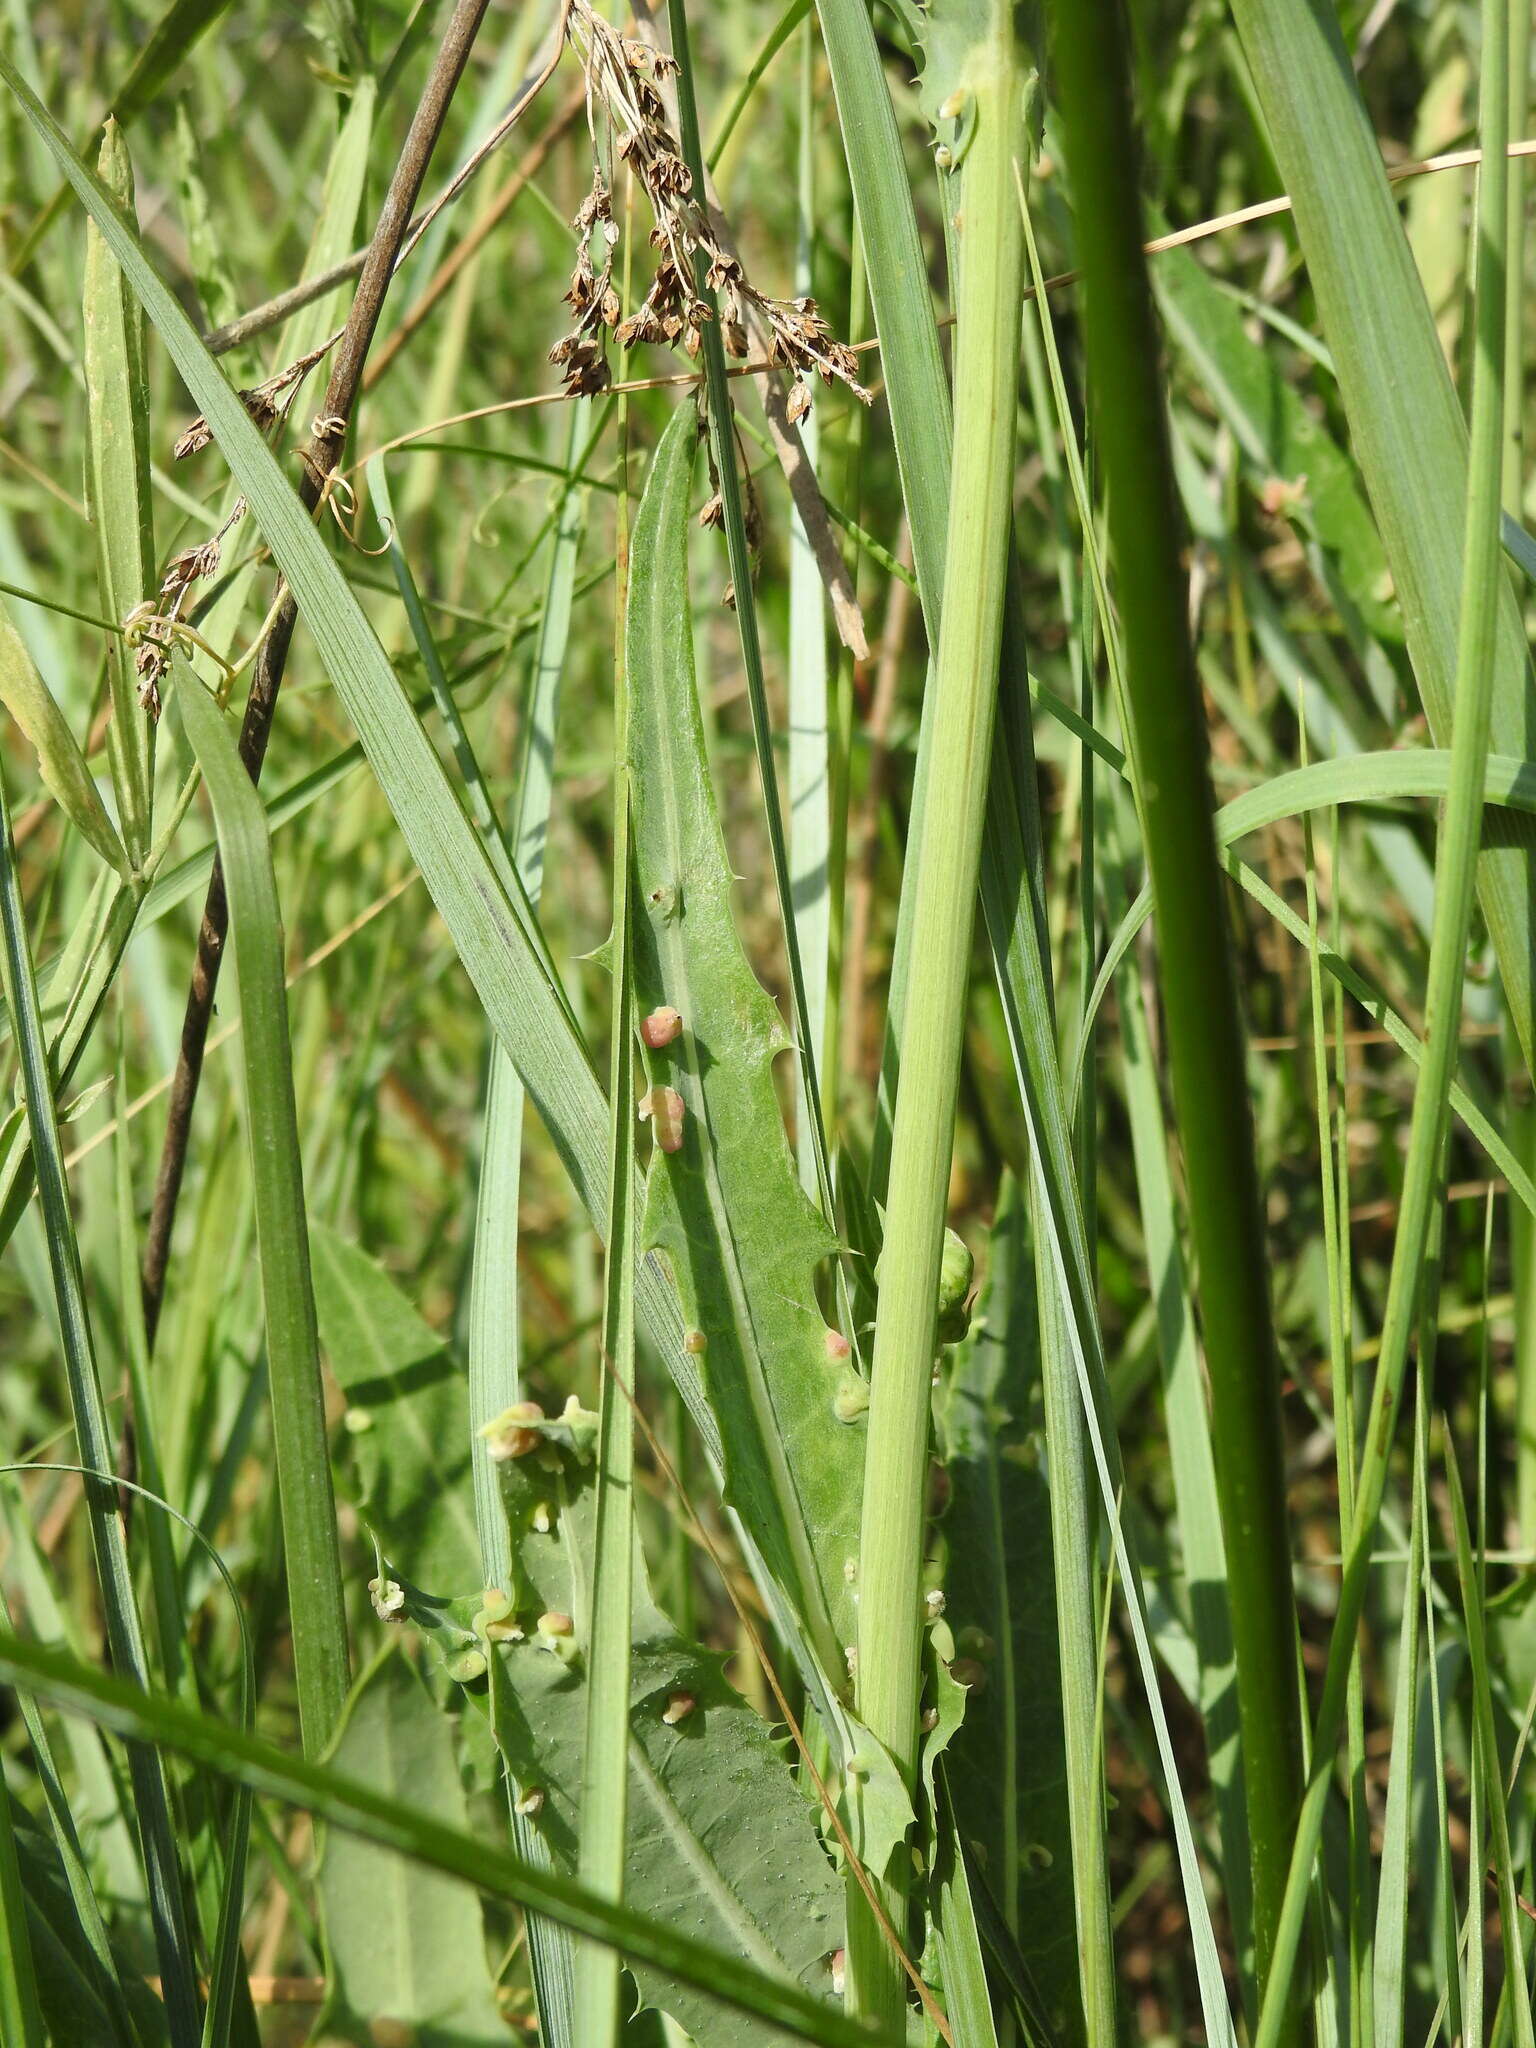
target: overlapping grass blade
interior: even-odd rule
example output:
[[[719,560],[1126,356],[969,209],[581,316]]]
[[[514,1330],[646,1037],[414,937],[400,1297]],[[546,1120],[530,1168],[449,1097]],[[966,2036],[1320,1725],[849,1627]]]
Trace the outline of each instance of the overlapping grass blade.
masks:
[[[1233,11],[1269,144],[1290,198],[1325,340],[1332,352],[1355,455],[1378,523],[1425,712],[1438,741],[1450,738],[1459,672],[1457,626],[1463,582],[1462,535],[1447,510],[1465,502],[1469,460],[1466,427],[1337,18],[1303,0],[1235,0]],[[1485,852],[1479,867],[1479,896],[1496,947],[1509,1012],[1529,1068],[1536,1060],[1530,871],[1536,835],[1522,826],[1511,845]],[[1495,669],[1489,738],[1497,752],[1525,756],[1536,711],[1536,695],[1516,605],[1501,583],[1489,651]],[[1507,83],[1507,36],[1496,51],[1484,47],[1483,81],[1494,72]]]
[[[145,257],[136,236],[9,61],[0,56],[0,73],[107,239],[207,419],[306,618],[320,654],[496,1030],[547,1126],[579,1196],[600,1231],[606,1230],[607,1107],[586,1054],[540,964],[537,945],[508,897],[359,605],[247,414],[174,298]],[[658,1272],[643,1267],[638,1286],[640,1309],[687,1402],[707,1450],[718,1450],[718,1433],[680,1344],[681,1326],[674,1300]]]
[[[727,2005],[783,2027],[824,2048],[895,2048],[896,2037],[855,2025],[818,1998],[691,1938],[633,1908],[612,1905],[565,1876],[535,1869],[476,1834],[460,1832],[333,1768],[294,1756],[251,1734],[89,1668],[65,1652],[19,1639],[0,1629],[0,1676],[69,1712],[78,1713],[139,1742],[160,1744],[250,1787],[262,1796],[291,1803],[363,1837],[551,1918],[592,1939],[609,1942],[628,1957],[679,1978]]]

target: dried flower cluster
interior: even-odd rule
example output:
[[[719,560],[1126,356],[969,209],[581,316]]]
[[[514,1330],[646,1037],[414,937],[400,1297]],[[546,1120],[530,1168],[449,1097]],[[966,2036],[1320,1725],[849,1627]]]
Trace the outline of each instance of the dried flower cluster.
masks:
[[[246,500],[239,496],[225,524],[211,538],[176,555],[168,565],[157,600],[137,608],[124,626],[135,649],[135,667],[140,707],[153,719],[158,719],[161,709],[160,685],[169,663],[169,652],[193,585],[217,572],[225,538],[246,512]]]
[[[643,304],[625,320],[612,279],[612,259],[619,232],[613,217],[609,175],[596,163],[591,190],[575,218],[579,248],[567,300],[574,314],[573,328],[550,352],[572,394],[594,394],[608,385],[607,335],[625,350],[639,342],[680,344],[691,358],[700,352],[703,325],[715,316],[696,285],[696,255],[702,257],[706,285],[719,296],[721,336],[727,353],[741,360],[748,352],[748,314],[756,314],[769,335],[769,358],[795,376],[788,416],[797,421],[810,407],[809,375],[839,381],[867,403],[870,394],[858,381],[856,356],[831,333],[810,297],[781,302],[757,291],[737,257],[721,246],[670,124],[658,82],[676,71],[675,59],[621,34],[584,0],[572,0],[567,31],[586,69],[590,123],[603,119],[617,142],[617,155],[638,177],[654,214],[650,242],[659,254],[656,272]]]

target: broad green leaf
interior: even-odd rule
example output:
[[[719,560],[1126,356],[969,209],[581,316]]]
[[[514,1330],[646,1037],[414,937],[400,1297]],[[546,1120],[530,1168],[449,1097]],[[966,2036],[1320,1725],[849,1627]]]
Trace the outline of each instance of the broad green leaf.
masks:
[[[630,1674],[629,1811],[625,1896],[698,1938],[821,1995],[830,1991],[829,1958],[842,1941],[839,1885],[819,1840],[813,1811],[789,1775],[788,1760],[758,1715],[724,1679],[721,1659],[680,1637],[654,1604],[637,1551]],[[519,1631],[499,1647],[491,1705],[498,1741],[520,1791],[560,1868],[574,1868],[580,1831],[579,1792],[595,1532],[594,1416],[583,1427],[545,1430],[542,1447],[499,1465],[514,1557],[513,1613],[492,1632]],[[659,2005],[712,2048],[761,2040],[756,2024],[711,2013],[687,1988],[642,1969],[636,1972],[645,2001]],[[537,1625],[550,1614],[570,1621],[571,1633],[558,1638]]]
[[[36,751],[40,775],[74,827],[119,875],[126,877],[129,862],[121,839],[107,814],[77,739],[0,603],[0,701]]]
[[[725,1495],[796,1607],[831,1684],[842,1685],[854,1618],[846,1565],[857,1556],[863,1387],[816,1302],[816,1270],[836,1246],[797,1182],[773,1081],[773,1061],[789,1045],[782,1021],[746,958],[732,913],[733,880],[710,787],[694,676],[686,546],[695,428],[686,408],[678,409],[658,450],[634,532],[628,638],[635,860],[640,910],[635,936],[636,1005],[642,1015],[667,1006],[682,1017],[680,1034],[647,1058],[653,1089],[681,1098],[681,1143],[667,1152],[659,1135],[652,1153],[642,1243],[662,1252],[678,1290],[686,1323],[705,1340],[695,1353],[722,1440]]]
[[[420,2048],[505,2048],[508,2032],[495,2000],[480,1904],[472,1885],[378,1848],[340,1830],[328,1830],[320,1857],[318,1883],[329,1966],[327,2004],[319,2025],[326,2039],[371,2048],[388,2029],[405,2030]],[[412,1806],[423,1815],[463,1832],[468,1819],[449,1723],[398,1649],[391,1647],[362,1675],[350,1696],[331,1756],[337,1768]]]
[[[1045,1468],[1035,1279],[1024,1203],[1010,1181],[1005,1186],[991,1240],[989,1269],[967,1341],[954,1352],[939,1399],[940,1427],[952,1498],[939,1526],[944,1548],[945,1613],[961,1657],[968,1658],[978,1675],[945,1765],[955,1827],[1025,1957],[1054,2026],[1064,2040],[1080,2039],[1082,2026],[1063,1745],[1049,1490]]]
[[[467,1387],[462,1368],[436,1333],[423,1321],[396,1282],[365,1252],[321,1223],[310,1222],[310,1240],[320,1337],[347,1403],[348,1460],[360,1479],[358,1507],[392,1565],[421,1589],[446,1597],[464,1594],[481,1583],[482,1571],[470,1486],[470,1435]]]
[[[144,361],[144,321],[140,305],[98,229],[89,227],[84,282],[84,353],[88,430],[87,504],[96,533],[100,608],[106,618],[121,623],[157,589],[148,446],[150,411]],[[134,648],[124,636],[112,636],[106,650],[112,710],[106,742],[124,843],[135,868],[148,850],[152,807],[153,721],[141,706]],[[133,211],[133,177],[121,130],[109,121],[97,168],[103,184],[130,218]]]

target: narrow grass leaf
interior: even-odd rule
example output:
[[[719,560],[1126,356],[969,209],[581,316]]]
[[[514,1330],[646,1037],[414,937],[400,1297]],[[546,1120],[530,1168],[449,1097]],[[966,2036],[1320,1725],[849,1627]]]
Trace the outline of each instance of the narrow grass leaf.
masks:
[[[308,1753],[317,1755],[333,1732],[348,1690],[348,1647],[294,1097],[280,913],[265,813],[222,716],[180,654],[173,654],[170,671],[176,707],[201,768],[212,805],[229,899],[241,1003],[243,1092],[256,1215],[270,1387],[300,1716]]]
[[[98,602],[104,617],[121,623],[153,593],[157,585],[148,446],[150,411],[144,361],[144,313],[100,232],[88,228],[84,286],[84,353],[88,431],[87,503],[97,540]],[[114,634],[106,647],[111,709],[106,741],[122,836],[131,864],[137,870],[148,850],[152,825],[153,720],[141,705],[134,647],[128,638]],[[133,213],[133,177],[120,127],[109,121],[98,162],[101,183],[129,218]]]
[[[0,977],[12,1016],[47,1241],[49,1268],[63,1350],[72,1419],[82,1463],[96,1475],[114,1470],[113,1444],[106,1416],[62,1151],[47,1048],[28,940],[8,804],[0,782]],[[128,1750],[135,1813],[174,2048],[192,2048],[199,2038],[199,2007],[193,1950],[183,1899],[167,1787],[158,1756],[137,1742]],[[147,1683],[148,1666],[121,1516],[111,1487],[95,1480],[87,1482],[86,1497],[92,1545],[113,1661],[141,1687]]]

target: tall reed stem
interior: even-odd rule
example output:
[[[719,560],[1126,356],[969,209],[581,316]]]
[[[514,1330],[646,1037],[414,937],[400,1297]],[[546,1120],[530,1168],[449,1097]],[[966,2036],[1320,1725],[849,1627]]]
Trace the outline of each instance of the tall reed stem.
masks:
[[[897,1103],[874,1357],[861,1542],[857,1700],[860,1713],[912,1783],[916,1759],[922,1547],[936,1309],[965,1003],[994,719],[1009,541],[1022,271],[1022,236],[1016,182],[1022,103],[1021,65],[1008,0],[991,0],[984,30],[966,54],[951,106],[968,141],[961,177],[954,432],[943,616],[932,687],[934,728],[929,815],[945,823],[922,838],[912,898],[913,958],[922,963],[924,1001],[909,1006]],[[904,1995],[897,1961],[858,1889],[850,1887],[847,1978],[849,2009],[894,2030],[902,2019]],[[884,1902],[898,1931],[903,1926],[906,1879],[900,1852],[884,1883]]]
[[[1187,620],[1181,535],[1159,363],[1160,344],[1144,259],[1129,51],[1116,0],[1080,0],[1054,10],[1056,79],[1086,283],[1085,336],[1126,656],[1131,745],[1156,912],[1173,1089],[1199,1273],[1220,1505],[1226,1541],[1252,1870],[1255,1958],[1261,1993],[1280,1913],[1288,1850],[1301,1790],[1300,1700],[1275,1351],[1242,1028],[1213,833],[1207,732]]]

